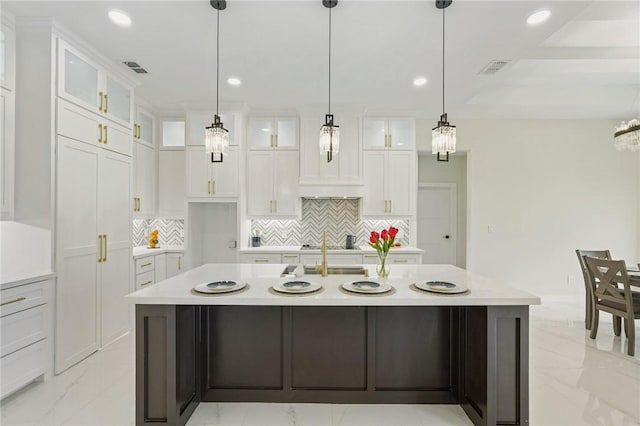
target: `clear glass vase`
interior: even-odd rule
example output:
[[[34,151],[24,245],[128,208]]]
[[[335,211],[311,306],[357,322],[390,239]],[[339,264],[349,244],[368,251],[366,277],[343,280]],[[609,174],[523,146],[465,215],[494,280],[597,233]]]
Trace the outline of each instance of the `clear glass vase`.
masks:
[[[389,277],[390,269],[387,263],[387,253],[384,253],[379,255],[378,263],[376,265],[376,271],[379,278],[385,278]]]

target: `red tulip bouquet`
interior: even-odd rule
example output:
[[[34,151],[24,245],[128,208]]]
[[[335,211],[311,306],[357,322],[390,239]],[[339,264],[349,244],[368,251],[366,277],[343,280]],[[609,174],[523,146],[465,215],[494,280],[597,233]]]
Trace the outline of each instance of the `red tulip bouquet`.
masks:
[[[379,257],[380,262],[376,269],[379,277],[384,278],[388,277],[389,273],[389,269],[386,266],[386,259],[388,254],[389,248],[393,246],[395,238],[398,232],[397,228],[391,226],[388,230],[384,229],[379,233],[372,230],[369,241],[369,245],[376,250]]]

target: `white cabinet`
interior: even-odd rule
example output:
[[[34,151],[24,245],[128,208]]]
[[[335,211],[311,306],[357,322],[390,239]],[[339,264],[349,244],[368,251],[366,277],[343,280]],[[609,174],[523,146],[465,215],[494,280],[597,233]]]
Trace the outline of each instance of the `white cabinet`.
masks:
[[[415,153],[411,151],[379,150],[365,150],[364,155],[364,195],[362,201],[362,216],[411,216],[415,194]]]
[[[350,254],[328,253],[326,257],[328,265],[358,265],[362,264],[362,254]],[[320,265],[322,262],[322,256],[319,252],[318,254],[300,254],[300,262],[304,265]]]
[[[403,118],[393,118],[389,119],[381,118],[365,118],[363,121],[363,137],[365,149],[401,149],[412,150],[415,146],[415,136],[414,123],[413,119]]]
[[[166,254],[162,253],[164,254],[155,255],[154,260],[154,282],[159,282],[164,281],[167,277],[166,258]]]
[[[124,126],[128,129],[132,129],[132,88],[123,83],[113,76],[109,74],[94,61],[62,40],[58,40],[58,95],[103,117],[107,118]]]
[[[240,254],[239,257],[240,263],[249,263],[268,264],[266,263],[278,264],[282,263],[282,258],[280,253],[265,253],[263,254]]]
[[[134,141],[146,144],[151,146],[155,146],[155,117],[151,113],[140,106],[136,105],[135,110],[135,121],[133,127],[133,135]]]
[[[299,129],[298,119],[294,117],[273,118],[253,117],[249,119],[248,142],[249,149],[267,149],[271,148],[288,149],[298,149]]]
[[[422,264],[422,254],[400,254],[391,252],[395,249],[391,249],[392,251],[388,254],[387,259],[387,264]],[[370,254],[363,254],[363,264],[375,264],[379,263],[379,256],[375,253]]]
[[[114,122],[65,100],[58,99],[57,104],[57,133],[64,136],[80,141],[98,146],[102,148],[127,155],[131,156],[131,135],[128,129]]]
[[[160,150],[158,153],[158,210],[160,216],[177,218],[184,217],[185,205],[186,169],[186,161],[185,150]]]
[[[15,31],[3,23],[0,29],[0,87],[8,90],[13,91],[15,87],[15,60],[16,54],[15,50],[16,46]]]
[[[166,279],[168,279],[183,272],[184,270],[184,253],[166,253]]]
[[[250,150],[247,154],[247,212],[249,216],[283,216],[288,217],[298,215],[300,203],[298,195],[298,181],[299,157],[298,150]]]
[[[58,136],[57,145],[57,198],[56,202],[57,234],[57,268],[55,367],[57,373],[63,371],[128,330],[130,326],[130,310],[122,298],[130,291],[131,240],[131,214],[129,209],[131,192],[131,158],[93,145]]]
[[[15,94],[11,91],[0,87],[0,174],[0,219],[5,220],[13,219],[14,203],[15,171]]]
[[[187,147],[187,197],[200,198],[215,198],[238,197],[239,175],[238,171],[240,151],[238,147],[230,147],[228,155],[224,156],[223,162],[211,162],[211,156],[205,153],[204,147]]]
[[[214,119],[215,112],[211,111],[196,111],[187,113],[187,144],[195,146],[204,146],[205,142],[205,128],[210,126]],[[240,138],[238,128],[240,121],[240,114],[235,112],[229,112],[227,113],[220,113],[219,115],[224,127],[229,133],[229,146],[235,146],[240,145]]]
[[[135,216],[142,217],[149,217],[155,214],[155,183],[156,179],[155,166],[155,148],[138,142],[134,142],[133,156],[134,176],[133,209]]]

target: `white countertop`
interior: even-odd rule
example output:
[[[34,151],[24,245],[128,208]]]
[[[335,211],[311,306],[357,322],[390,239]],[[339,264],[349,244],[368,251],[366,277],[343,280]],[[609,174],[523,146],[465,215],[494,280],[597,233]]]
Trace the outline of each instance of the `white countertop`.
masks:
[[[239,253],[251,254],[252,253],[280,253],[315,254],[320,253],[320,249],[302,249],[300,245],[296,246],[272,246],[250,247],[243,248],[239,250]],[[367,245],[365,246],[357,246],[361,249],[350,249],[328,250],[327,253],[332,254],[343,254],[347,253],[352,254],[364,254],[377,253],[374,249]],[[415,247],[407,246],[395,247],[390,248],[389,254],[423,254],[424,250]]]
[[[307,296],[276,295],[269,292],[269,287],[276,283],[290,280],[293,278],[281,278],[280,274],[287,265],[281,264],[207,264],[125,296],[126,302],[134,304],[195,305],[263,305],[286,306],[476,306],[499,305],[540,305],[540,298],[524,291],[503,285],[451,265],[393,265],[388,281],[395,289],[395,293],[387,296],[363,296],[346,294],[339,290],[340,283],[363,278],[356,275],[336,275],[325,277],[310,275],[303,276],[306,281],[321,283],[325,287],[322,292]],[[418,280],[441,280],[467,286],[470,292],[458,295],[444,295],[421,293],[412,290],[409,286]],[[250,283],[248,290],[229,295],[200,295],[191,293],[195,285],[219,280],[231,280]],[[363,265],[366,269],[372,265]]]
[[[132,249],[134,259],[140,258],[148,256],[166,253],[179,252],[185,252],[184,247],[180,246],[163,246],[156,248],[149,248],[146,246],[137,246]]]

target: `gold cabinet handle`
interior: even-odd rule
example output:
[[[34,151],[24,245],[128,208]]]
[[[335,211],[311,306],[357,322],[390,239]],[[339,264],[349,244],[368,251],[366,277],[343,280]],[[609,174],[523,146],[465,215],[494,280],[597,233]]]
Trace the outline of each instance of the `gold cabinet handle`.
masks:
[[[105,100],[104,107],[104,113],[107,113],[108,111],[108,96],[105,92],[104,97],[104,102]]]
[[[211,182],[209,179],[208,184],[208,194],[211,194]]]
[[[98,236],[99,248],[99,252],[98,263],[102,263],[103,254],[102,235],[103,234],[99,234]]]
[[[99,107],[99,111],[103,111],[103,104],[104,94],[101,90],[99,93],[100,101]]]
[[[180,255],[178,258],[178,270],[181,270],[182,268],[182,258]]]
[[[216,191],[216,185],[215,187],[216,182],[214,179],[212,182],[212,194],[215,195]]]
[[[299,255],[283,255],[283,258],[295,258]]]
[[[142,211],[141,210],[141,199],[142,198],[138,197],[138,212]]]
[[[104,144],[107,144],[108,142],[108,129],[107,125],[105,125],[103,126],[104,130]],[[106,110],[105,111],[106,113]]]
[[[393,259],[393,263],[408,263],[408,259]]]
[[[257,263],[267,263],[270,261],[267,259],[255,259],[254,262]]]
[[[274,147],[278,148],[276,147],[278,147],[278,135],[276,135],[278,134],[274,135],[274,142],[275,140]]]
[[[98,142],[101,143],[102,143],[103,135],[103,126],[102,124],[98,124],[99,131],[99,135]]]
[[[388,137],[388,147],[391,148],[392,146],[392,134],[389,134]]]
[[[277,200],[275,200],[273,201],[274,205],[274,213],[277,213]]]
[[[137,209],[137,211],[140,212],[140,206],[141,204],[140,199],[138,196],[136,199]]]
[[[149,281],[148,281],[144,283],[143,283],[139,286],[143,287],[149,284],[153,283],[153,281],[151,280]]]
[[[270,135],[270,147],[272,147],[273,149],[274,145],[274,135]]]
[[[0,305],[0,306],[4,306],[15,303],[20,302],[26,300],[26,297],[19,297],[17,298],[6,302],[2,302]]]
[[[151,264],[153,263],[150,262],[140,265],[141,267],[145,267],[153,265]]]
[[[107,235],[105,234],[103,234],[104,247],[104,253],[103,262],[107,262],[107,254],[108,248],[107,239]]]
[[[141,138],[141,127],[138,123],[138,125],[136,125],[137,131],[137,139],[140,140]]]
[[[392,213],[392,200],[389,200],[389,211],[387,212]]]

